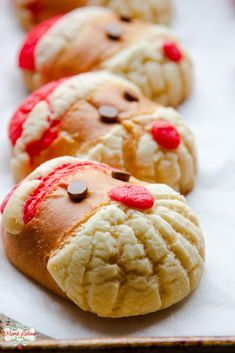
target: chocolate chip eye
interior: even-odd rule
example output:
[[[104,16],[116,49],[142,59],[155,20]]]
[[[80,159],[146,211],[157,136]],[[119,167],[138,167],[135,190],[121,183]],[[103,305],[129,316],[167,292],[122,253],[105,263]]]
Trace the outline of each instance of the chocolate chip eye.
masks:
[[[131,22],[132,20],[132,18],[127,15],[124,15],[124,14],[120,16],[120,20],[124,22]]]
[[[124,98],[127,100],[131,102],[135,102],[139,101],[139,99],[135,94],[135,93],[129,91],[125,91],[124,94]]]
[[[98,111],[99,111],[100,117],[103,122],[108,123],[114,123],[118,122],[118,112],[116,108],[112,106],[106,105],[104,105],[100,107]]]
[[[123,29],[117,24],[113,23],[115,24],[109,24],[106,28],[106,33],[109,39],[114,40],[119,40],[121,37],[123,33]]]
[[[130,178],[130,173],[129,173],[125,171],[116,170],[112,170],[112,173],[111,174],[113,178],[124,181],[128,182]]]
[[[87,186],[84,182],[80,181],[76,181],[71,183],[70,183],[67,188],[67,192],[71,200],[75,202],[78,202],[82,200],[86,197],[88,190]]]

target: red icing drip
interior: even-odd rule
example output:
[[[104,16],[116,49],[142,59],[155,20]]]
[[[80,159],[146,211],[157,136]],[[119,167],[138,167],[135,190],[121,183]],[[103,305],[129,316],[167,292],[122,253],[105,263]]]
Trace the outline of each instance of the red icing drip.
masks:
[[[6,206],[10,198],[16,189],[17,189],[20,184],[16,184],[18,185],[15,185],[12,189],[6,196],[3,201],[1,205],[1,213],[3,213]]]
[[[181,139],[180,135],[176,128],[172,125],[165,121],[157,121],[152,124],[152,134],[154,139],[159,145],[160,146],[166,149],[171,150],[177,149],[180,143]]]
[[[57,184],[60,182],[61,178],[65,177],[71,174],[76,172],[79,168],[83,168],[85,166],[91,166],[103,170],[110,170],[111,168],[105,165],[101,164],[97,164],[93,162],[89,161],[80,161],[78,162],[65,164],[55,169],[47,175],[39,179],[41,182],[38,188],[36,188],[34,192],[28,197],[24,204],[23,211],[23,220],[26,225],[35,215],[39,206],[43,200],[46,196],[48,194],[53,191]]]
[[[182,58],[182,54],[180,50],[175,43],[171,42],[165,42],[162,48],[165,56],[171,60],[175,62],[179,62]]]
[[[22,134],[23,129],[23,125],[26,120],[28,115],[37,103],[41,101],[41,100],[45,100],[48,96],[61,82],[65,80],[66,79],[63,79],[49,83],[32,93],[20,106],[14,114],[10,122],[8,132],[10,141],[14,145],[21,136]]]
[[[40,39],[54,24],[56,22],[62,17],[62,15],[58,15],[58,16],[53,17],[41,23],[34,28],[27,34],[26,39],[23,44],[20,50],[18,64],[18,66],[22,69],[33,71],[35,70],[35,58],[34,54],[35,52],[35,48],[37,44]]]
[[[59,120],[54,120],[50,121],[50,126],[44,133],[40,139],[36,141],[33,141],[26,146],[26,151],[29,155],[32,163],[35,156],[39,155],[41,151],[42,151],[49,147],[52,142],[57,138],[59,130],[59,126],[60,122]]]
[[[131,208],[143,209],[147,209],[152,207],[154,203],[154,198],[153,196],[145,187],[137,185],[127,184],[128,185],[119,186],[114,188],[110,191],[109,196],[112,200],[120,202]]]

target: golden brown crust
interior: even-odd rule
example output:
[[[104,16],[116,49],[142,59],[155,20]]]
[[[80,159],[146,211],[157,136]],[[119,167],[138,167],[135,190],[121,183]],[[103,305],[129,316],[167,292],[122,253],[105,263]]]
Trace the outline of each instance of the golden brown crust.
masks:
[[[110,178],[111,169],[105,172],[89,167],[84,167],[76,173],[61,179],[55,190],[48,195],[46,197],[38,208],[36,216],[25,226],[23,231],[17,235],[10,234],[2,228],[2,239],[6,254],[12,263],[24,273],[57,294],[65,296],[56,284],[50,275],[47,269],[47,263],[50,255],[57,249],[61,247],[68,237],[73,234],[73,229],[88,219],[95,211],[101,205],[109,203],[108,191],[113,187],[124,183],[119,180]],[[84,181],[88,187],[88,197],[81,202],[77,203],[70,201],[66,190],[69,183],[75,180]]]
[[[26,70],[21,70],[23,81],[28,92],[32,92],[37,89],[41,86],[39,83],[37,85],[34,78],[34,73],[32,71]]]

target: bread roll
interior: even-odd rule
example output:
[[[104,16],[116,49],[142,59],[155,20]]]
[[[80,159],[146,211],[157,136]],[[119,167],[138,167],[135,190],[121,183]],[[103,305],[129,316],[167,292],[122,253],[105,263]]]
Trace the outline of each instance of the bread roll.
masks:
[[[95,162],[84,161],[71,157],[62,157],[44,163],[9,193],[2,206],[3,217],[2,238],[7,256],[14,265],[27,275],[52,291],[71,300],[82,309],[104,317],[121,317],[147,314],[170,306],[186,297],[198,284],[203,270],[204,254],[204,241],[197,218],[186,204],[184,198],[164,184],[147,184],[131,178],[129,183],[125,173],[116,171],[109,167]]]
[[[192,66],[190,58],[181,45],[179,41],[170,30],[162,26],[154,25],[134,20],[129,22],[124,21],[107,8],[87,7],[68,13],[64,16],[50,19],[35,27],[28,35],[20,50],[19,65],[23,73],[24,81],[30,92],[48,82],[84,72],[98,70],[107,70],[125,77],[140,87],[143,93],[150,98],[165,105],[177,106],[188,97],[191,90],[192,80]]]
[[[171,108],[167,108],[157,105],[143,96],[138,87],[118,76],[104,72],[92,72],[57,81],[49,84],[30,95],[17,110],[11,120],[9,127],[9,136],[13,149],[12,167],[15,180],[19,181],[27,175],[42,162],[60,156],[69,155],[98,161],[120,169],[125,169],[137,178],[152,183],[157,182],[164,183],[185,194],[191,190],[195,183],[197,168],[197,160],[194,136],[181,118],[178,112]]]

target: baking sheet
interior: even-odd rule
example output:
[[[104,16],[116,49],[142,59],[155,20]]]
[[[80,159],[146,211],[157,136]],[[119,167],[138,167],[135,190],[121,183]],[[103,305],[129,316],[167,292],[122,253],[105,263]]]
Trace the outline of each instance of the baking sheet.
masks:
[[[205,235],[207,252],[205,272],[199,287],[192,295],[182,302],[169,309],[142,317],[121,319],[101,319],[92,314],[82,312],[72,304],[52,294],[18,272],[7,260],[0,246],[0,312],[55,338],[66,339],[92,338],[124,335],[129,336],[157,336],[234,335],[235,308],[235,137],[235,4],[231,0],[175,0],[176,13],[173,27],[191,53],[195,64],[195,82],[193,95],[180,109],[188,123],[196,134],[199,153],[200,168],[196,189],[186,198],[199,217]],[[6,134],[7,122],[13,111],[26,95],[15,63],[17,50],[24,35],[18,26],[10,5],[10,0],[0,0],[0,115],[0,197],[2,198],[12,185],[9,160],[10,156]]]

